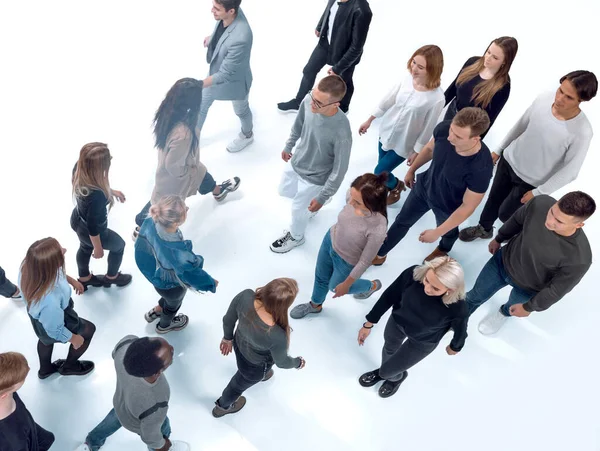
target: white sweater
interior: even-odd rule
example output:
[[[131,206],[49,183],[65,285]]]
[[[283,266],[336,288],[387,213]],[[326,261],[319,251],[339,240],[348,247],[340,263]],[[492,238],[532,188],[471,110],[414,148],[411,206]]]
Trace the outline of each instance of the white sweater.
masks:
[[[538,187],[532,191],[534,195],[551,194],[576,179],[587,153],[593,134],[592,126],[582,110],[576,117],[566,121],[557,119],[552,113],[552,107],[555,96],[555,92],[548,92],[539,96],[526,111],[504,139],[496,153],[502,154],[516,174],[528,184]]]
[[[402,82],[397,85],[383,98],[378,107],[372,114],[375,118],[384,117],[380,126],[380,140],[384,150],[393,150],[400,156],[407,158],[413,150],[418,153],[427,143],[431,139],[434,128],[445,103],[444,92],[440,87],[430,91],[421,92],[414,89],[412,77],[409,73]]]

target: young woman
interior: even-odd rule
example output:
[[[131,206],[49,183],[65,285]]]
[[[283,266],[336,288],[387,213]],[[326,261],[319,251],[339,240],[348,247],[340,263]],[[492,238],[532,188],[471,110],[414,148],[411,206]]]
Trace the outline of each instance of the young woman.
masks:
[[[372,281],[360,278],[369,266],[385,239],[387,228],[387,209],[386,205],[387,191],[386,185],[387,173],[376,175],[368,173],[357,178],[352,182],[347,199],[347,203],[338,216],[338,221],[325,235],[318,255],[315,272],[315,279],[311,302],[297,305],[291,312],[291,318],[299,319],[311,313],[320,313],[328,291],[333,291],[335,298],[351,293],[358,299],[365,299],[383,287],[378,279]]]
[[[466,107],[481,107],[488,113],[491,127],[507,101],[510,93],[510,81],[509,72],[518,50],[518,44],[516,38],[504,36],[496,39],[491,42],[483,56],[469,58],[466,62],[456,78],[445,92],[445,102],[448,107],[444,120],[451,120],[457,112]]]
[[[302,369],[306,364],[302,357],[291,358],[288,354],[291,329],[289,325],[288,310],[298,293],[298,286],[295,280],[287,278],[278,278],[255,291],[248,289],[241,292],[233,299],[223,320],[224,336],[220,344],[221,353],[226,356],[234,349],[238,370],[224,390],[220,398],[216,401],[213,416],[218,417],[237,412],[244,407],[246,400],[242,393],[257,383],[270,379],[274,373],[272,368],[273,364],[282,369]]]
[[[84,285],[66,274],[64,255],[65,251],[55,238],[46,238],[35,242],[31,245],[21,266],[19,281],[23,298],[27,304],[27,308],[34,331],[39,339],[37,349],[40,363],[39,378],[44,379],[57,372],[63,375],[85,375],[94,369],[94,362],[79,360],[88,348],[96,329],[94,324],[78,316],[74,309],[74,304],[71,298],[71,285],[79,295],[84,292]],[[52,362],[53,343],[67,343],[71,343],[66,360],[60,359]]]
[[[144,315],[148,324],[159,319],[156,329],[157,333],[163,334],[172,331],[181,330],[187,326],[189,319],[186,315],[178,313],[188,289],[215,292],[218,282],[203,270],[204,258],[193,253],[191,241],[185,240],[179,228],[186,220],[188,208],[179,196],[165,196],[149,209],[150,217],[144,221],[135,244],[135,258],[140,271],[152,284],[161,297],[157,305]]]
[[[158,165],[155,177],[155,185],[152,195],[151,200],[136,217],[137,228],[134,232],[135,239],[143,222],[147,217],[150,206],[157,203],[160,198],[167,195],[177,195],[184,198],[194,195],[198,192],[203,195],[212,193],[216,201],[223,201],[229,193],[235,191],[239,186],[241,180],[237,177],[227,180],[218,185],[206,168],[200,161],[199,144],[199,131],[195,129],[201,104],[203,85],[202,81],[191,78],[184,78],[177,81],[171,88],[155,114],[154,123],[155,146],[158,150]]]
[[[121,202],[125,202],[125,197],[122,192],[111,189],[109,181],[109,171],[112,158],[106,144],[97,142],[85,144],[80,152],[80,157],[74,169],[73,180],[73,194],[77,203],[71,215],[71,227],[76,232],[80,242],[80,246],[76,256],[79,275],[79,280],[86,291],[89,286],[98,287],[109,287],[114,284],[119,287],[127,286],[132,280],[132,275],[119,273],[124,251],[125,242],[117,233],[108,228],[108,210],[113,206],[115,198]],[[103,276],[96,276],[89,271],[89,263],[92,256],[97,259],[104,257],[104,250],[109,250],[107,274]]]
[[[385,341],[382,353],[382,363],[380,368],[363,374],[358,380],[363,387],[370,387],[384,380],[378,395],[384,398],[394,395],[407,376],[407,370],[423,359],[433,351],[449,329],[453,329],[454,337],[446,349],[448,355],[455,355],[463,348],[467,335],[468,308],[465,302],[464,275],[461,265],[450,257],[439,257],[419,266],[412,266],[403,271],[393,284],[388,288],[366,316],[366,320],[358,335],[358,345],[363,345],[373,327],[391,307],[392,311],[383,334]]]
[[[404,182],[393,175],[392,171],[406,160],[409,166],[429,140],[444,105],[444,94],[439,85],[443,68],[443,54],[439,47],[432,45],[426,45],[416,50],[407,63],[408,75],[384,97],[368,120],[359,127],[359,135],[366,134],[374,119],[383,117],[379,132],[379,160],[374,172],[377,175],[383,172],[389,172],[387,186],[390,190],[387,201],[388,205],[398,202],[401,192],[405,190]]]

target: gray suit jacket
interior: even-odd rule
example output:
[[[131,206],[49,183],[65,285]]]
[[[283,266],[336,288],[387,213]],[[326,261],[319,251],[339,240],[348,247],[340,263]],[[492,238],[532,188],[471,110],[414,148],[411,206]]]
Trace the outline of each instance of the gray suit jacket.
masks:
[[[250,65],[250,60],[253,37],[252,31],[244,14],[240,7],[236,18],[226,29],[217,43],[213,53],[209,42],[207,57],[207,61],[210,65],[210,74],[213,78],[213,84],[210,88],[215,100],[240,100],[247,97],[253,80]]]

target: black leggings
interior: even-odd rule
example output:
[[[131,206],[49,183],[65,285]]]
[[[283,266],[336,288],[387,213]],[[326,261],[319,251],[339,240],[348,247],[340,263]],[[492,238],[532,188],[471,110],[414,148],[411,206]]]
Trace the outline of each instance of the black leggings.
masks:
[[[87,350],[89,346],[96,329],[94,324],[80,317],[80,323],[79,334],[84,338],[84,342],[82,346],[76,350],[70,345],[69,350],[64,367],[71,368],[76,367],[80,358]],[[37,348],[40,364],[40,373],[48,373],[53,371],[52,360],[52,356],[54,344],[46,345],[40,340],[38,343]]]

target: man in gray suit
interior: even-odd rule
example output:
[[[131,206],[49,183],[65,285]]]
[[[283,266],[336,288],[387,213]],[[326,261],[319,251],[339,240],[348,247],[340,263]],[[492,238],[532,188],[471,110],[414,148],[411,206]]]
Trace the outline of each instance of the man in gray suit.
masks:
[[[226,147],[229,152],[239,152],[253,142],[253,127],[252,114],[247,100],[252,82],[252,75],[250,67],[250,60],[253,37],[252,31],[240,7],[241,0],[213,0],[213,6],[211,11],[218,22],[212,35],[205,38],[204,45],[207,49],[207,61],[210,65],[209,76],[203,80],[204,86],[202,102],[199,115],[197,127],[201,130],[210,107],[215,100],[232,100],[235,113],[241,120],[241,134]]]

